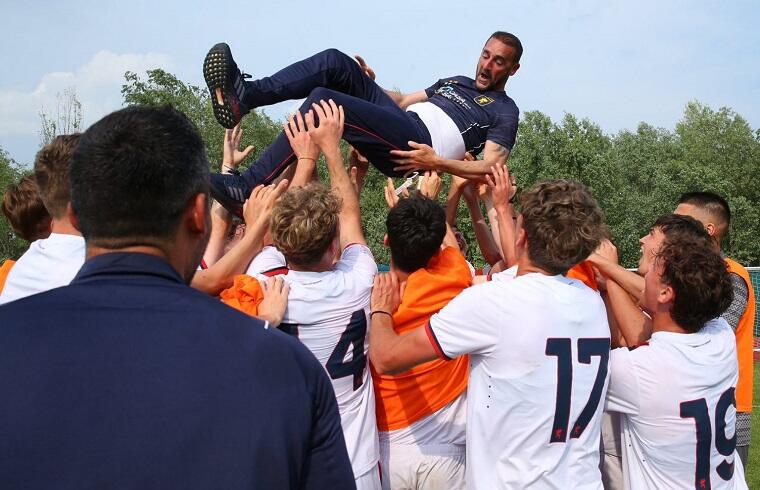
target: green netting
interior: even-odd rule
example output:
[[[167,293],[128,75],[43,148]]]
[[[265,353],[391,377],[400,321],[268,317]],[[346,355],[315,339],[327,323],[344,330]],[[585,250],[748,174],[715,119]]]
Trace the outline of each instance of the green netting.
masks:
[[[751,267],[747,269],[749,270],[750,277],[754,291],[755,296],[756,304],[760,304],[760,267]],[[760,315],[759,316],[756,311],[754,329],[754,337],[760,337]]]

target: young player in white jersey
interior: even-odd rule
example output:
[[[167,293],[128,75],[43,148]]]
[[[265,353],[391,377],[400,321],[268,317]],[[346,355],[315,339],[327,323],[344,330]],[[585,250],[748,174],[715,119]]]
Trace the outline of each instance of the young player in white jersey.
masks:
[[[722,258],[711,248],[708,239],[701,240],[682,234],[668,234],[652,261],[644,261],[645,283],[642,306],[651,317],[652,334],[649,342],[631,350],[625,347],[613,350],[610,361],[611,377],[606,410],[620,412],[623,438],[623,470],[625,489],[746,489],[742,464],[735,451],[735,387],[739,376],[734,335],[726,321],[717,317],[730,305],[732,294],[730,277]]]
[[[332,381],[338,403],[344,435],[358,489],[380,489],[378,462],[379,446],[375,415],[375,398],[366,355],[368,348],[367,338],[370,297],[377,266],[364,238],[361,226],[358,197],[345,170],[338,145],[343,127],[343,111],[331,100],[313,108],[319,119],[319,127],[314,127],[314,113],[307,114],[305,122],[293,123],[287,132],[295,154],[312,170],[320,149],[326,158],[333,192],[318,183],[301,188],[292,188],[283,195],[273,209],[270,230],[275,247],[268,247],[253,262],[249,273],[258,274],[270,273],[283,274],[290,287],[287,309],[280,328],[297,337],[309,348],[324,366]]]
[[[66,135],[59,135],[50,143],[44,146],[35,157],[34,174],[40,196],[51,217],[50,236],[33,242],[9,273],[5,286],[0,295],[0,305],[25,297],[69,284],[85,262],[85,242],[77,228],[70,221],[67,211],[70,200],[70,190],[69,167],[79,141],[80,133]]]
[[[466,480],[468,488],[487,489],[558,488],[602,489],[599,467],[599,444],[602,403],[607,387],[610,338],[604,305],[599,295],[579,281],[563,276],[571,267],[585,259],[599,244],[603,234],[601,210],[583,185],[569,181],[550,181],[537,184],[521,196],[523,214],[518,218],[516,248],[518,268],[515,279],[472,286],[453,300],[425,325],[400,337],[392,330],[390,314],[398,300],[397,278],[391,274],[376,277],[372,300],[370,354],[374,367],[381,372],[397,372],[437,357],[448,359],[469,352],[471,366],[468,389]]]

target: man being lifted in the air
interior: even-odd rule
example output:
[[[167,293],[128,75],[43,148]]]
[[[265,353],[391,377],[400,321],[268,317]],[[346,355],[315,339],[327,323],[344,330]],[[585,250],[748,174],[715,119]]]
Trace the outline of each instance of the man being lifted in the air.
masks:
[[[406,95],[384,90],[367,75],[368,68],[338,50],[329,49],[287,67],[271,76],[252,81],[238,69],[228,45],[221,43],[211,48],[204,61],[204,76],[210,91],[215,116],[223,127],[232,128],[252,109],[287,100],[307,97],[299,111],[306,114],[317,101],[331,99],[346,111],[343,138],[371,161],[380,171],[389,176],[399,176],[410,170],[436,170],[476,179],[490,172],[491,166],[505,164],[516,138],[519,110],[504,90],[508,78],[516,73],[523,50],[519,39],[512,34],[498,31],[487,40],[477,64],[475,78],[457,76],[441,79],[427,89]],[[281,133],[255,163],[241,175],[223,174],[211,175],[212,196],[230,210],[238,211],[253,187],[261,183],[268,183],[296,159],[285,134]],[[475,156],[484,150],[483,160],[464,161],[465,151]]]

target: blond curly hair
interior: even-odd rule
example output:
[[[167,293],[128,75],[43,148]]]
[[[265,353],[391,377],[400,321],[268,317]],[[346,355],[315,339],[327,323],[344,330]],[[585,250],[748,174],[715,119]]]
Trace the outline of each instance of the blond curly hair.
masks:
[[[270,230],[274,244],[283,254],[288,261],[301,266],[308,266],[318,263],[338,233],[338,217],[341,207],[341,199],[319,183],[313,183],[305,187],[291,189],[282,195],[272,210]]]
[[[520,199],[522,210],[523,223],[528,245],[528,254],[533,264],[553,274],[564,274],[572,267],[586,259],[599,245],[606,232],[603,222],[603,214],[599,206],[587,188],[579,182],[567,180],[551,180],[538,183],[523,193]]]

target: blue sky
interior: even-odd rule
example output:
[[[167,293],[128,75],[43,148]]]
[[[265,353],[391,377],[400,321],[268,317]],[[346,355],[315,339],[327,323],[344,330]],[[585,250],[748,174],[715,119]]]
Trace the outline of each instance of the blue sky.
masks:
[[[322,49],[334,46],[350,54],[360,53],[377,72],[379,84],[407,91],[420,90],[443,76],[472,75],[482,44],[493,30],[507,30],[519,35],[525,48],[521,69],[506,87],[522,111],[540,110],[558,121],[566,111],[595,121],[608,133],[635,128],[640,121],[671,129],[680,118],[687,101],[698,100],[715,108],[727,105],[746,118],[754,128],[760,127],[760,10],[754,1],[710,2],[688,1],[486,1],[474,2],[387,0],[383,2],[315,1],[272,2],[262,7],[257,2],[111,1],[21,2],[2,1],[0,24],[3,40],[0,58],[0,146],[20,163],[30,163],[39,145],[40,110],[55,111],[56,93],[73,86],[83,104],[85,125],[121,106],[120,88],[125,70],[141,72],[153,67],[163,67],[188,82],[202,85],[201,62],[208,48],[219,40],[229,42],[240,65],[254,76],[270,74],[283,66]],[[284,103],[266,110],[272,117],[281,118],[294,104]]]

